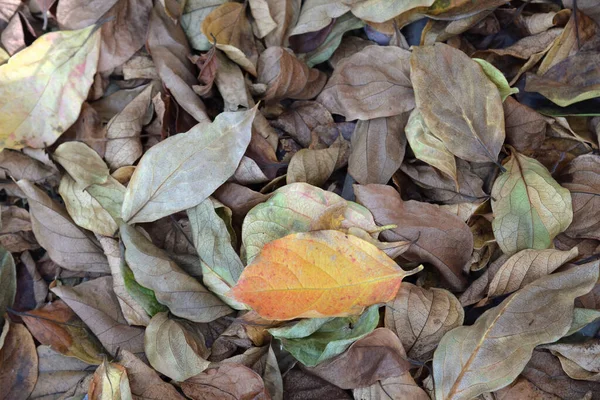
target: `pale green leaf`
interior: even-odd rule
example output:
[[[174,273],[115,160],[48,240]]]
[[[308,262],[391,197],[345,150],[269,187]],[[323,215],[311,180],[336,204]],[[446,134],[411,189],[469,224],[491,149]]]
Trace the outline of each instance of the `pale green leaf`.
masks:
[[[511,88],[504,74],[493,65],[485,60],[477,58],[473,58],[482,68],[484,72],[491,81],[495,84],[499,91],[503,102],[505,101],[507,97],[513,94],[519,93],[519,88]]]
[[[4,248],[0,247],[0,327],[4,320],[3,318],[7,308],[12,306],[15,299],[17,285],[16,278],[16,272],[14,260],[10,252],[6,251]],[[0,343],[0,348],[2,347]]]

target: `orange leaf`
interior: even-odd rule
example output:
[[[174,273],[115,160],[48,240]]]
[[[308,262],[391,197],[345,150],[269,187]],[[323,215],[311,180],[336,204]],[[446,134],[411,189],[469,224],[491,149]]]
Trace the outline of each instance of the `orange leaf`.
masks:
[[[229,296],[248,305],[264,318],[272,320],[287,320],[303,317],[316,317],[345,316],[359,314],[368,306],[389,301],[394,298],[403,277],[419,271],[422,267],[409,272],[403,271],[383,252],[364,240],[338,231],[329,230],[304,233],[296,233],[273,241],[265,245],[261,252],[243,272],[236,286],[229,292]]]

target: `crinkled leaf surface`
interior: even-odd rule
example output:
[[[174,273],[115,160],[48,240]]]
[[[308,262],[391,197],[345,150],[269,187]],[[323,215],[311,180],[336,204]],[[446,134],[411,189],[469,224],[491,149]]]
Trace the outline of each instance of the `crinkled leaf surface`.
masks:
[[[98,63],[100,42],[100,33],[97,26],[92,25],[81,30],[52,32],[42,36],[30,46],[19,52],[0,67],[0,148],[20,149],[26,146],[40,148],[51,145],[76,121],[83,103],[93,82]]]
[[[244,271],[229,295],[235,299],[248,305],[264,318],[274,320],[287,320],[302,317],[344,316],[358,314],[367,306],[388,301],[394,297],[403,277],[411,273],[402,270],[384,253],[373,245],[359,238],[338,231],[327,230],[314,232],[292,234],[266,244],[259,255]]]

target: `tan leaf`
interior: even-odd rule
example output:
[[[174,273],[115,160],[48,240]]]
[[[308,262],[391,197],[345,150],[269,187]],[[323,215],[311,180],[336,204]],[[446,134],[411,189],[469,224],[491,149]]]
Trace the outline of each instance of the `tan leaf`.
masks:
[[[388,241],[412,241],[413,245],[401,256],[411,261],[431,263],[452,287],[460,290],[465,288],[466,280],[463,274],[463,268],[469,262],[473,245],[473,237],[467,225],[455,215],[451,214],[435,205],[413,201],[403,201],[392,186],[373,185],[355,185],[354,189],[358,201],[369,209],[375,218],[376,222],[381,225],[396,224],[397,228],[381,232],[381,236]]]
[[[181,384],[183,392],[189,397],[193,399],[223,398],[232,399],[243,399],[268,400],[270,397],[266,389],[262,378],[255,372],[249,368],[243,365],[235,363],[226,363],[216,368],[212,368],[202,373],[191,377]]]
[[[410,372],[406,372],[398,377],[392,377],[380,380],[368,387],[358,388],[353,390],[355,400],[377,400],[398,399],[425,400],[430,400],[430,398],[424,390],[418,386]]]
[[[82,106],[81,112],[76,122],[63,134],[62,139],[80,141],[86,144],[98,153],[102,157],[104,156],[107,142],[106,141],[106,132],[103,127],[102,121],[96,110],[88,103],[84,102]]]
[[[359,120],[356,125],[352,138],[352,150],[348,162],[348,173],[360,184],[374,183],[379,184],[387,184],[395,172],[399,169],[404,157],[407,136],[403,133],[408,119],[408,113],[404,113],[397,116],[382,118],[377,118],[365,121]]]
[[[287,171],[286,182],[289,184],[296,182],[305,182],[317,186],[322,186],[335,170],[345,165],[349,148],[349,143],[340,136],[328,149],[303,149],[295,153],[290,162]]]
[[[207,15],[202,23],[202,31],[207,38],[214,36],[218,44],[230,45],[242,51],[251,63],[255,65],[258,58],[258,53],[254,37],[250,23],[246,15],[246,5],[233,2],[228,2],[221,5],[212,11]]]
[[[0,106],[3,111],[0,115],[0,148],[10,148],[19,149],[25,147],[43,148],[52,144],[76,121],[83,103],[92,84],[98,61],[100,41],[100,34],[96,26],[92,25],[87,28],[75,31],[59,31],[46,34],[37,39],[33,44],[15,55],[6,64],[0,65]]]
[[[385,327],[390,329],[398,335],[409,358],[424,362],[429,360],[442,337],[449,331],[458,326],[462,325],[464,318],[464,311],[457,298],[448,291],[437,288],[425,289],[403,281],[398,293],[393,301],[387,304],[385,316]]]
[[[327,109],[319,103],[312,101],[295,101],[288,109],[275,120],[272,123],[274,127],[284,130],[288,134],[304,147],[309,147],[313,139],[311,133],[316,128],[320,126],[328,126],[334,124],[333,118]]]
[[[29,203],[32,227],[37,240],[55,262],[65,268],[76,271],[99,272],[109,272],[108,264],[99,244],[92,236],[75,225],[65,210],[50,198],[47,194],[27,180],[21,180],[17,183],[26,195]]]
[[[119,353],[118,363],[126,368],[132,395],[136,398],[155,400],[183,400],[183,398],[172,385],[163,381],[155,371],[129,351],[124,350]]]
[[[142,154],[142,145],[139,137],[143,126],[149,122],[147,115],[153,115],[148,113],[151,104],[152,92],[152,86],[148,85],[141,93],[118,114],[110,120],[106,128],[107,132],[107,139],[105,159],[112,170],[125,166],[132,165]]]
[[[341,400],[352,400],[352,396],[348,395],[346,391],[330,383],[325,380],[307,372],[295,368],[288,371],[283,377],[283,383],[284,395],[286,400],[304,400],[308,398],[338,399]]]
[[[55,168],[52,168],[20,152],[6,149],[0,152],[0,164],[2,171],[16,180],[25,179],[35,183],[41,183],[45,181],[50,180],[54,182],[58,172]]]
[[[301,99],[307,100],[317,96],[325,84],[326,80],[326,75],[322,72],[313,68],[309,68],[304,62],[296,58],[291,50],[280,47],[270,47],[263,52],[258,60],[257,73],[257,81],[267,85],[267,90],[265,94],[265,100],[279,100],[284,98]]]
[[[397,115],[411,110],[416,106],[410,77],[409,64],[410,52],[396,47],[368,46],[340,62],[320,94],[317,100],[325,106],[331,113],[345,116],[347,120],[359,119],[364,120]],[[377,59],[377,63],[372,62]]]
[[[196,280],[187,274],[169,258],[165,251],[158,248],[140,232],[132,226],[122,224],[120,228],[121,238],[126,248],[125,253],[125,258],[135,277],[137,282],[143,286],[154,291],[157,299],[160,303],[165,305],[176,315],[197,322],[209,322],[230,313],[231,309],[222,302]]]
[[[252,98],[248,92],[244,77],[241,68],[219,51],[217,51],[216,55],[219,67],[218,67],[215,79],[215,83],[224,101],[224,111],[237,111],[240,105],[248,109],[253,102]]]
[[[512,146],[518,151],[523,153],[530,152],[540,147],[545,138],[546,126],[546,121],[542,115],[527,106],[520,103],[511,97],[508,97],[503,104],[505,118],[506,138],[506,142]]]
[[[250,141],[252,121],[256,111],[256,107],[250,111],[234,113],[225,112],[218,115],[212,124],[199,124],[187,132],[173,136],[154,146],[144,154],[137,167],[127,188],[122,209],[123,219],[129,223],[154,221],[167,215],[193,207],[206,198],[234,173]],[[205,174],[208,169],[212,172],[208,181]]]
[[[573,218],[573,210],[569,191],[558,184],[552,177],[547,169],[539,161],[514,152],[504,164],[505,171],[494,182],[491,195],[492,199],[491,204],[494,215],[492,225],[497,242],[504,253],[511,255],[522,249],[545,249],[550,247],[554,237],[565,230],[570,224]]]
[[[203,20],[215,9],[227,1],[225,0],[187,0],[185,4],[183,12],[181,16],[181,24],[192,47],[197,50],[206,51],[210,49],[212,45],[212,39],[206,37],[202,32],[201,28]]]
[[[88,395],[89,400],[110,400],[115,399],[128,400],[132,400],[132,396],[126,371],[124,367],[118,364],[105,361],[96,369],[89,386]]]
[[[158,371],[177,381],[183,381],[204,371],[211,363],[205,359],[210,353],[206,348],[203,337],[199,336],[174,319],[168,319],[168,313],[159,313],[154,316],[146,329],[144,341],[145,352],[152,366]]]
[[[62,144],[57,148],[53,154],[54,160],[60,164],[68,173],[73,179],[85,188],[93,184],[102,184],[107,181],[109,174],[109,170],[102,158],[93,150],[84,143],[74,141],[70,141]]]
[[[543,348],[550,350],[553,355],[557,356],[565,373],[574,379],[587,381],[600,382],[600,363],[598,362],[600,346],[599,339],[592,339],[582,343],[559,343],[543,346]]]
[[[35,386],[38,376],[38,359],[33,338],[26,328],[20,324],[10,323],[7,319],[4,329],[7,330],[3,345],[0,345],[0,386],[2,389],[0,396],[3,400],[24,400],[28,398]]]
[[[494,398],[500,400],[523,399],[550,400],[563,400],[559,397],[555,396],[551,393],[545,392],[523,377],[518,377],[513,383],[506,387],[494,392]]]
[[[560,338],[568,331],[572,321],[574,298],[589,291],[598,278],[598,261],[563,272],[541,278],[512,295],[497,306],[485,312],[473,325],[456,328],[443,337],[435,353],[433,365],[436,384],[436,399],[470,399],[484,392],[496,390],[512,382],[525,367],[531,356],[536,345],[554,342]]]
[[[580,238],[585,237],[600,240],[600,170],[600,156],[591,154],[577,157],[562,171],[558,177],[559,182],[570,191],[573,204],[573,221],[566,230],[566,234],[573,237]]]
[[[110,354],[115,355],[118,349],[127,350],[137,355],[143,357],[144,346],[143,348],[144,328],[129,326],[121,311],[117,298],[113,291],[112,277],[103,277],[82,283],[74,287],[64,286],[56,286],[50,290],[59,297],[82,319]]]
[[[0,247],[0,290],[0,321],[3,325],[4,317],[8,307],[12,307],[15,299],[17,288],[17,278],[15,264],[14,260],[10,252]],[[1,342],[0,344],[0,350],[2,347]]]
[[[578,251],[576,247],[569,251],[561,251],[552,249],[540,250],[527,249],[519,252],[510,257],[495,274],[489,286],[488,293],[488,297],[494,297],[513,292],[529,284],[542,277],[550,274],[566,262],[578,256]]]
[[[284,1],[276,0],[266,0],[269,5],[271,15],[277,26],[273,31],[266,35],[264,39],[266,47],[272,47],[276,46],[287,47],[289,43],[288,39],[292,30],[295,26],[300,13],[301,5],[301,0],[288,0]]]
[[[309,32],[316,32],[328,26],[334,18],[338,18],[350,10],[350,5],[357,0],[353,0],[346,2],[338,2],[334,0],[309,0],[303,2],[298,19],[290,35],[298,35]]]
[[[269,4],[267,0],[250,0],[249,3],[251,12],[254,19],[254,25],[258,33],[257,38],[263,38],[277,27],[277,23],[273,19],[270,13]]]

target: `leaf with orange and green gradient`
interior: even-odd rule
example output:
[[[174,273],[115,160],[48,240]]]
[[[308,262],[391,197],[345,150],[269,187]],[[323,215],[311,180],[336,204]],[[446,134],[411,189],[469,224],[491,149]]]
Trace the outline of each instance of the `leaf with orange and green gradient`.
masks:
[[[0,66],[0,148],[20,149],[26,146],[37,148],[43,148],[54,143],[78,118],[82,104],[87,97],[97,69],[100,44],[100,31],[97,26],[93,25],[80,30],[52,32],[41,36],[30,46],[13,55],[7,63]]]
[[[422,267],[408,272],[401,269],[383,252],[370,243],[354,236],[331,230],[303,233],[295,233],[273,241],[265,245],[260,253],[242,274],[236,286],[229,292],[229,296],[248,305],[264,318],[271,320],[287,320],[304,317],[311,318],[354,315],[359,314],[368,306],[389,301],[394,298],[404,277],[419,271]]]

